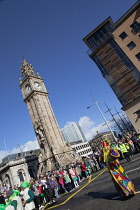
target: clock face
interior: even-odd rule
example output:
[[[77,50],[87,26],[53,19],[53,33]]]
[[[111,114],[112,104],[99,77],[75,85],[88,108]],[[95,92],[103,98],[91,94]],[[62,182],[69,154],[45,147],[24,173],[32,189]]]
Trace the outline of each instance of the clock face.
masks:
[[[31,91],[31,87],[28,83],[25,88],[26,89],[26,93],[30,93]]]
[[[37,90],[41,90],[41,85],[37,82],[35,82],[34,85]]]

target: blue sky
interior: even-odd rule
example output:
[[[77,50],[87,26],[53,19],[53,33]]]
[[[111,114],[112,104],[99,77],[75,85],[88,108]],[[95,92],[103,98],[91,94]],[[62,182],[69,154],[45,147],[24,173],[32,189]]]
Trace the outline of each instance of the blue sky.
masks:
[[[23,101],[22,95],[19,86],[19,82],[18,78],[21,74],[20,67],[22,63],[22,56],[25,56],[26,60],[33,65],[34,69],[39,72],[44,81],[49,94],[50,101],[60,128],[62,128],[70,122],[79,122],[88,138],[95,133],[96,130],[103,130],[103,120],[95,105],[90,109],[85,108],[93,103],[91,93],[98,102],[103,114],[107,110],[104,103],[105,101],[115,114],[114,105],[120,112],[121,105],[107,83],[94,63],[88,56],[86,52],[88,49],[82,39],[110,15],[115,23],[136,1],[120,0],[115,1],[109,0],[100,0],[96,1],[90,0],[14,0],[0,0],[0,91],[0,143],[0,150],[3,157],[5,153],[5,140],[8,152],[15,152],[19,149],[17,144],[24,145],[24,149],[31,149],[35,140],[35,135],[27,108]],[[108,121],[111,119],[110,114],[104,114]]]

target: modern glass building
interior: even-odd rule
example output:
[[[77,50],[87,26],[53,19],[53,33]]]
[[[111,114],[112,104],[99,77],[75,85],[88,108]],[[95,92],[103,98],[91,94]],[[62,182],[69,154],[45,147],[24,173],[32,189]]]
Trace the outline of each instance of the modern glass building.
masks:
[[[102,75],[106,80],[114,92],[116,96],[122,105],[122,109],[126,114],[132,123],[136,130],[140,129],[140,67],[140,0],[139,0],[116,22],[114,23],[110,16],[105,20],[83,39],[83,40],[89,48],[88,52],[89,57],[94,61],[100,70]]]
[[[84,142],[87,141],[83,132],[81,128],[78,123],[73,123],[69,125],[68,125],[61,129],[61,131],[65,141],[70,142],[80,141]]]

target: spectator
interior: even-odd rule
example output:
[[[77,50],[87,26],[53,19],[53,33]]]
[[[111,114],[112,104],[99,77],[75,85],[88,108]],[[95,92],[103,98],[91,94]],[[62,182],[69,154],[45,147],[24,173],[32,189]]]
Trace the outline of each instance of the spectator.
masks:
[[[81,164],[81,171],[84,178],[85,178],[89,175],[87,175],[87,170],[86,172],[87,168],[84,163],[83,161]]]
[[[27,182],[23,182],[21,185],[21,187],[23,191],[23,204],[25,208],[25,210],[31,210],[35,208],[35,204],[34,201],[35,197],[33,192],[29,189],[30,187],[29,183]]]
[[[130,146],[130,150],[131,156],[135,153],[135,150],[133,141],[128,137],[127,138],[127,142]]]
[[[77,181],[78,178],[77,177],[75,171],[74,171],[72,166],[70,166],[69,172],[70,176],[73,181],[75,188],[79,187],[79,185]]]
[[[4,204],[5,206],[6,202],[5,204],[5,199],[2,193],[0,193],[0,204]]]
[[[67,187],[68,191],[72,192],[70,191],[73,191],[72,184],[71,185],[71,180],[67,171],[66,170],[64,177],[64,181],[65,179],[66,189]]]
[[[7,189],[8,191],[8,186],[5,184],[4,184],[1,190],[3,194],[5,192],[6,192]]]
[[[8,192],[7,190],[7,196],[9,204],[5,209],[6,210],[13,210],[11,209],[16,210],[23,210],[23,207],[21,198],[19,196],[20,192],[18,190],[14,190],[13,192],[13,190],[9,190]]]
[[[119,146],[120,150],[128,162],[130,162],[131,161],[128,151],[124,142],[120,142]]]
[[[39,185],[38,181],[33,180],[35,181],[34,182],[32,186],[33,187],[33,191],[35,196],[34,203],[35,201],[35,207],[38,209],[40,209],[42,206],[43,208],[42,203],[41,197],[39,191],[40,193],[39,189]]]
[[[65,193],[67,192],[66,187],[65,189],[64,176],[63,175],[59,175],[58,180],[61,187],[63,189]]]
[[[140,152],[140,146],[138,141],[138,137],[136,132],[134,132],[131,137],[131,139],[134,145],[135,149],[135,151],[136,153]]]
[[[51,175],[50,176],[50,181],[51,189],[53,189],[54,196],[57,198],[59,198],[60,197],[58,193],[58,184],[53,174]]]

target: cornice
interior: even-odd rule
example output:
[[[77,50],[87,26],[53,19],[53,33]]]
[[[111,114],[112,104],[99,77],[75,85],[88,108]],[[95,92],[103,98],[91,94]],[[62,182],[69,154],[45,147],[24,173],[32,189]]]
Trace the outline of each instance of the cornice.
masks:
[[[43,95],[48,95],[49,93],[44,91],[32,90],[30,94],[24,99],[24,102],[28,101],[29,99],[38,94]]]
[[[20,88],[22,88],[22,87],[27,80],[32,78],[36,78],[35,79],[43,81],[44,80],[40,77],[35,75],[31,75],[23,79],[22,83],[20,84]]]

